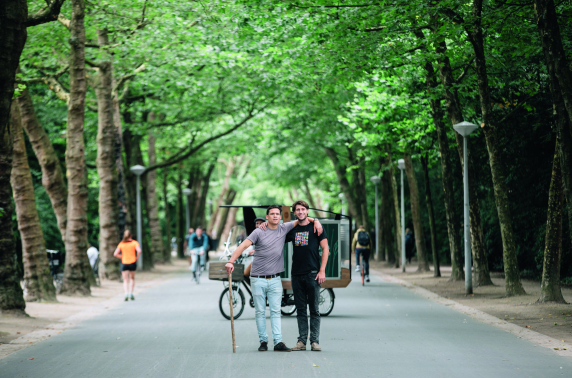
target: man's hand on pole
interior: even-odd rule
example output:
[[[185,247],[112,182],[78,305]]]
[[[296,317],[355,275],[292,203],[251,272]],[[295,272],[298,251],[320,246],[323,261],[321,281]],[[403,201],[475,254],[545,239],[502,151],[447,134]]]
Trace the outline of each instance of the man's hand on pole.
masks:
[[[234,264],[230,262],[226,264],[225,267],[229,275],[232,274],[232,273],[234,269]]]

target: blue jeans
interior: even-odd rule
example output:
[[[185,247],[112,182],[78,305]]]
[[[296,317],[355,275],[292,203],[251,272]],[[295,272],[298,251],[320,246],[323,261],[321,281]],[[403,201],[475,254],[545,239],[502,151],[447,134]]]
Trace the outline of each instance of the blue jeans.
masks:
[[[365,274],[369,276],[369,265],[370,249],[368,248],[356,248],[356,251],[355,249],[357,263],[359,266],[359,256],[361,253],[362,259],[362,263],[364,266]]]
[[[196,272],[197,268],[197,264],[200,258],[200,265],[203,266],[205,265],[206,252],[205,252],[201,255],[198,254],[201,252],[202,248],[193,248],[195,249],[191,249],[192,262],[191,268],[192,272]],[[194,256],[192,253],[195,253]]]
[[[251,277],[251,286],[253,294],[255,309],[255,318],[260,342],[268,342],[268,335],[266,329],[266,318],[265,314],[266,308],[266,300],[268,300],[272,333],[273,337],[274,345],[282,342],[281,327],[281,306],[283,289],[280,276],[270,279]]]

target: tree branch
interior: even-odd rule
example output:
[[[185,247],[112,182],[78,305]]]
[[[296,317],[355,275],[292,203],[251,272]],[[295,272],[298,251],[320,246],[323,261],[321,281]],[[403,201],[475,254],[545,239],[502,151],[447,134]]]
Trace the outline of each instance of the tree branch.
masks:
[[[60,10],[65,0],[46,0],[46,6],[36,13],[32,15],[28,15],[26,23],[26,27],[30,27],[57,20],[60,13]]]
[[[470,61],[466,64],[460,76],[455,80],[454,84],[458,84],[459,83],[463,80],[471,66],[471,65],[474,60],[474,56],[473,56]]]
[[[117,93],[118,90],[128,81],[135,77],[137,73],[143,72],[146,68],[145,64],[144,63],[137,68],[135,70],[132,74],[125,75],[120,78],[116,85],[113,89],[113,93]]]

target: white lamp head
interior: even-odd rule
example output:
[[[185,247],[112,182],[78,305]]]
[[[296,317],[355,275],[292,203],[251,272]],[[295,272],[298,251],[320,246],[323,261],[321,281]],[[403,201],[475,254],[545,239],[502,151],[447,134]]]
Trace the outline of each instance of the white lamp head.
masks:
[[[140,165],[135,165],[130,168],[130,171],[134,174],[138,176],[142,175],[145,172],[146,168]]]
[[[192,189],[188,188],[184,188],[182,192],[183,192],[183,194],[187,196],[191,195],[192,191]]]
[[[370,179],[372,182],[373,183],[376,185],[380,183],[381,179],[379,176],[372,176]]]
[[[478,126],[474,124],[464,121],[463,122],[453,125],[454,130],[464,137],[465,137],[469,136],[472,132],[478,128]]]
[[[405,167],[404,159],[399,159],[398,162],[398,168],[402,170],[406,168]]]

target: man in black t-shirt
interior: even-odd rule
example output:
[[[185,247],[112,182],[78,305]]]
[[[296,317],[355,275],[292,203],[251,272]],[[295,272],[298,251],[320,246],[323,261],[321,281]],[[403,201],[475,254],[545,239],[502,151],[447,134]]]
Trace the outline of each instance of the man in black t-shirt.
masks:
[[[286,237],[286,242],[293,242],[293,250],[291,280],[297,312],[297,318],[299,333],[298,341],[293,351],[306,350],[306,343],[308,339],[308,328],[307,307],[310,307],[310,342],[312,351],[321,351],[319,344],[320,323],[319,300],[321,285],[325,280],[325,270],[329,253],[326,231],[319,235],[314,231],[314,226],[307,218],[309,207],[306,201],[298,201],[293,204],[292,209],[299,221],[299,225],[293,228]],[[319,253],[319,247],[322,247],[322,257]]]

